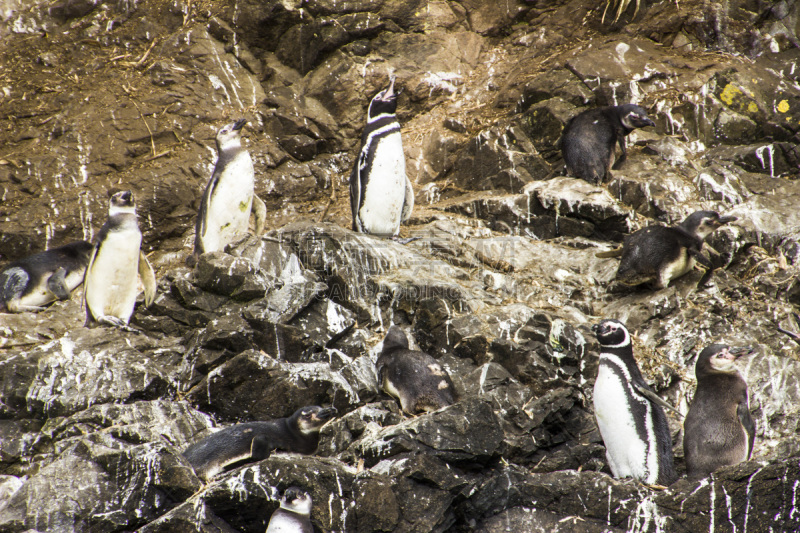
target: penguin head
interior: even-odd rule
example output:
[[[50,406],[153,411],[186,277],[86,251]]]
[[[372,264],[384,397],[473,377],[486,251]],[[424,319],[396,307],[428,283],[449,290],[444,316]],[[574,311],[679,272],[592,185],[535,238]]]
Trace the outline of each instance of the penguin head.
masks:
[[[389,87],[383,90],[374,96],[371,101],[368,110],[368,123],[383,114],[394,114],[397,107],[397,98],[400,92],[395,90],[395,86],[396,76],[392,75],[390,79],[390,83]]]
[[[386,336],[383,341],[382,353],[386,353],[398,349],[409,349],[409,342],[404,332],[399,326],[394,325],[389,328]]]
[[[298,487],[293,486],[286,489],[283,494],[280,504],[280,507],[294,513],[309,516],[311,511],[312,503],[312,498],[309,493]]]
[[[109,205],[109,216],[125,213],[131,213],[135,214],[135,204],[133,195],[131,191],[121,191],[112,195]]]
[[[711,373],[738,373],[734,363],[741,357],[749,355],[755,352],[754,348],[746,347],[732,347],[722,344],[713,344],[703,349],[698,357],[695,369],[696,376],[699,378],[703,375]]]
[[[220,151],[232,149],[237,149],[241,147],[241,130],[247,121],[245,119],[241,119],[225,125],[219,130],[216,136],[217,149]]]
[[[687,217],[680,225],[685,230],[690,233],[695,235],[702,240],[721,226],[738,219],[734,216],[720,216],[716,211],[696,211]]]
[[[295,420],[300,432],[305,435],[318,433],[324,424],[335,416],[338,411],[335,407],[324,408],[317,406],[308,406],[300,409],[293,414],[291,418]]]
[[[646,110],[638,105],[632,104],[625,104],[625,105],[615,107],[621,123],[628,130],[650,126],[655,126],[655,123],[649,118]]]
[[[621,348],[630,346],[631,342],[630,335],[627,329],[623,323],[617,320],[611,319],[606,319],[592,326],[592,330],[595,334],[600,344],[604,348]]]

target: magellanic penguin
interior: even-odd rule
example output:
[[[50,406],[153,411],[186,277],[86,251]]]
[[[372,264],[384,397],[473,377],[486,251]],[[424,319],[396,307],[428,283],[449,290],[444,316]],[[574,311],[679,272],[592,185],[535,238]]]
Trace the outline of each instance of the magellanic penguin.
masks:
[[[751,458],[756,428],[749,409],[747,384],[735,367],[736,359],[755,352],[750,348],[735,348],[721,344],[715,344],[705,348],[699,355],[695,369],[697,381],[696,391],[684,423],[684,451],[688,475],[692,480],[706,477],[720,467],[737,464]]]
[[[384,237],[395,237],[399,232],[400,224],[410,217],[414,202],[414,192],[405,170],[405,160],[399,123],[395,114],[398,94],[395,90],[395,76],[391,76],[389,87],[375,95],[371,101],[367,113],[367,123],[362,134],[361,147],[350,176],[350,195],[353,231],[371,234]]]
[[[677,226],[666,226],[654,225],[641,229],[626,237],[623,244],[622,255],[615,279],[623,284],[632,286],[651,281],[657,290],[666,288],[671,281],[684,275],[693,269],[696,263],[700,263],[710,271],[714,268],[711,262],[702,252],[704,238],[723,225],[738,219],[734,216],[721,216],[713,211],[698,211],[693,213]]]
[[[312,507],[312,498],[309,493],[297,487],[289,487],[284,492],[280,502],[280,506],[272,515],[266,533],[313,533],[313,527],[310,519],[310,515]]]
[[[316,450],[319,440],[319,432],[323,425],[335,416],[337,410],[332,407],[307,406],[298,410],[290,417],[266,421],[236,424],[213,433],[187,448],[183,453],[199,477],[207,481],[227,468],[235,465],[263,460],[269,456],[272,451],[279,450],[303,454],[311,454]]]
[[[592,327],[600,344],[601,349],[598,372],[593,397],[595,416],[606,450],[607,461],[615,478],[629,477],[650,485],[668,485],[676,479],[673,460],[671,435],[665,414],[660,404],[663,402],[646,383],[634,358],[630,333],[620,321],[606,319]]]
[[[93,248],[91,243],[84,241],[77,241],[72,243],[45,251],[11,263],[0,271],[0,312],[7,311],[12,313],[41,311],[48,304],[56,300],[66,300],[70,298],[71,292],[83,283],[85,271],[90,259]]]
[[[383,342],[382,350],[376,363],[379,384],[386,393],[398,400],[403,411],[410,414],[433,411],[451,405],[456,400],[453,384],[447,372],[435,358],[422,352],[410,350],[407,337],[399,326],[391,326]]]
[[[136,298],[139,293],[139,277],[144,287],[145,306],[149,306],[153,301],[156,293],[156,280],[152,267],[141,249],[142,235],[138,225],[133,194],[129,190],[113,194],[110,202],[108,218],[98,234],[94,248],[86,273],[84,284],[84,302],[86,306],[86,327],[98,323],[110,325],[126,329],[134,309]]]
[[[260,235],[264,226],[266,214],[266,205],[254,194],[255,178],[253,163],[248,150],[242,146],[241,131],[247,120],[242,119],[223,126],[216,135],[218,158],[211,177],[208,182],[202,199],[195,227],[195,241],[193,254],[186,261],[193,267],[201,253],[224,250],[227,245],[246,234],[252,209],[255,216],[255,234]]]
[[[614,156],[615,144],[619,144],[622,153],[614,164],[613,169],[619,169],[627,157],[625,137],[635,129],[655,125],[642,107],[632,104],[597,108],[582,112],[568,121],[563,132],[560,145],[568,174],[596,185],[606,181]]]

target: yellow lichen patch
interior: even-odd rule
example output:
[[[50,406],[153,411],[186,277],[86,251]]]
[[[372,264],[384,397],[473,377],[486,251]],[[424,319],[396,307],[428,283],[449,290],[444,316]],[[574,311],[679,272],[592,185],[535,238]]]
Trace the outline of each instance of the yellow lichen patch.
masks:
[[[777,106],[777,110],[782,113],[786,113],[789,109],[789,105],[788,101],[784,99],[784,100],[780,101]]]
[[[243,201],[244,202],[240,202],[239,207],[240,211],[246,211],[248,207],[248,203]]]
[[[754,102],[750,102],[748,105],[748,112],[753,113],[757,112],[758,111],[758,107],[757,106]]]
[[[730,83],[725,86],[721,94],[720,98],[723,102],[729,106],[733,104],[733,101],[737,98],[742,95],[742,91],[737,87]]]

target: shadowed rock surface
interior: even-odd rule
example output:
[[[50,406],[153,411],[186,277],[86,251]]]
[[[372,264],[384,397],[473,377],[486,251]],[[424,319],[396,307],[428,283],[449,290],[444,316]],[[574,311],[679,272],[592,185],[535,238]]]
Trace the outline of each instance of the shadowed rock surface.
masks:
[[[795,531],[800,529],[800,363],[797,343],[776,328],[798,331],[793,315],[800,305],[800,3],[686,0],[631,4],[615,23],[615,5],[601,22],[606,1],[328,1],[10,1],[0,18],[0,263],[96,234],[104,220],[110,194],[129,188],[137,198],[144,247],[159,279],[158,296],[150,308],[137,307],[130,324],[144,333],[82,328],[81,291],[38,314],[0,315],[0,532],[263,532],[286,487],[308,489],[315,503],[310,517],[317,531],[375,532],[514,531],[595,532]],[[692,483],[684,477],[662,492],[610,476],[591,407],[598,346],[588,327],[605,317],[626,322],[643,375],[665,399],[686,414],[695,388],[693,358],[710,343],[754,346],[757,353],[741,363],[757,431],[753,459]],[[400,236],[418,238],[407,245],[351,232],[347,183],[369,99],[393,72],[403,90],[398,105],[408,172],[416,192],[416,209]],[[256,170],[256,193],[267,203],[267,231],[201,257],[196,269],[186,269],[200,197],[215,160],[214,135],[221,124],[246,117],[244,137]],[[704,272],[694,270],[664,289],[609,290],[619,260],[595,257],[643,226],[676,223],[701,208],[739,217],[706,240],[717,252],[710,286],[698,287]],[[203,485],[180,452],[218,426],[287,416],[303,405],[333,405],[340,415],[324,427],[316,456],[281,453],[225,473]],[[565,122],[584,109],[624,103],[642,105],[657,125],[628,136],[628,161],[600,187],[564,175],[558,144]],[[408,419],[378,385],[374,369],[382,337],[393,322],[406,330],[412,347],[433,355],[452,377],[459,401],[439,411]],[[678,474],[685,474],[680,417],[669,414]]]

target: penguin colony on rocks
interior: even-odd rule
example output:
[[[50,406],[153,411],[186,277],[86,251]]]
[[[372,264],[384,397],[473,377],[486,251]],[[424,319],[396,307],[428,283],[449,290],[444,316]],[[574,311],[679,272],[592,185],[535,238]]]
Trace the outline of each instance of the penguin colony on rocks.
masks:
[[[141,248],[142,237],[131,191],[122,191],[111,196],[108,218],[93,243],[78,241],[10,263],[0,272],[0,311],[19,312],[40,311],[55,300],[66,300],[82,282],[87,325],[111,325],[128,331],[141,281],[145,307],[155,300],[156,286],[155,274]],[[634,355],[632,335],[621,321],[607,319],[592,327],[600,346],[599,365],[593,396],[595,419],[605,446],[608,465],[615,478],[629,477],[649,485],[668,485],[677,478],[665,408],[673,409],[645,382]],[[719,468],[751,459],[756,429],[749,410],[747,384],[734,366],[737,359],[753,351],[715,343],[701,351],[696,365],[697,389],[685,420],[684,452],[688,476],[701,479]],[[393,75],[387,88],[377,93],[368,104],[366,123],[350,177],[352,230],[381,237],[397,238],[401,223],[410,219],[415,194],[406,173],[400,126],[396,116],[398,94]],[[237,120],[220,128],[216,136],[218,158],[204,191],[195,226],[194,247],[186,262],[193,267],[202,253],[223,250],[246,233],[251,215],[255,215],[255,235],[262,232],[267,208],[254,192],[255,176],[252,160],[240,137],[246,121]],[[226,470],[268,457],[274,450],[308,454],[316,452],[321,427],[337,415],[334,407],[306,406],[286,418],[237,424],[218,430],[188,447],[183,454],[200,478],[207,481]],[[615,280],[625,285],[651,284],[661,290],[700,263],[711,273],[713,264],[703,251],[705,237],[721,226],[737,219],[710,211],[697,211],[675,226],[649,226],[626,237],[621,248],[598,256],[621,256]],[[560,145],[568,174],[601,185],[626,159],[625,137],[635,129],[655,125],[642,107],[630,104],[588,110],[575,116],[565,126]],[[457,400],[452,381],[445,368],[432,356],[409,348],[409,339],[398,326],[390,326],[375,365],[379,385],[409,416],[445,408]],[[310,493],[292,486],[284,491],[279,509],[272,515],[267,532],[312,532]],[[621,148],[621,156],[614,162],[615,145]]]

